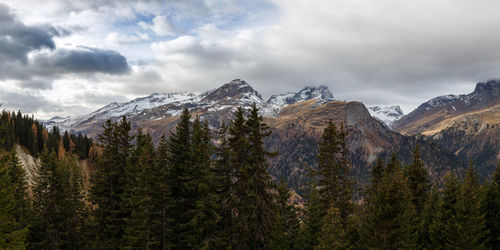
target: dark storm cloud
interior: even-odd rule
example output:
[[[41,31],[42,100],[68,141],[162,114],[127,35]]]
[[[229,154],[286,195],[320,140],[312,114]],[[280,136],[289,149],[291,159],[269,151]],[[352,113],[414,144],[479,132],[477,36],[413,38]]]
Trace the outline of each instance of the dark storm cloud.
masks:
[[[94,73],[117,74],[128,73],[129,67],[126,58],[117,52],[109,50],[104,50],[86,47],[80,47],[73,49],[56,48],[53,37],[68,36],[72,31],[62,27],[48,25],[40,26],[27,26],[18,20],[6,5],[0,3],[0,79],[21,79],[28,80],[35,76],[57,78],[69,73],[78,73],[90,74]],[[48,49],[42,53],[35,53],[32,59],[28,58],[28,54],[34,52],[38,52],[42,49]],[[27,80],[26,86],[36,86],[34,85],[29,85]],[[48,85],[39,85],[43,87]]]
[[[51,33],[47,27],[28,27],[17,20],[6,5],[0,4],[0,60],[5,61],[18,61],[23,63],[27,63],[27,54],[31,51],[44,48],[55,49],[55,44],[52,39],[53,33]],[[55,27],[52,31],[56,31]]]
[[[40,67],[47,68],[64,73],[94,73],[121,74],[126,73],[130,70],[126,58],[120,54],[114,51],[85,47],[80,47],[77,49],[70,50],[64,49],[59,49],[47,56],[39,56],[34,59],[34,63]]]

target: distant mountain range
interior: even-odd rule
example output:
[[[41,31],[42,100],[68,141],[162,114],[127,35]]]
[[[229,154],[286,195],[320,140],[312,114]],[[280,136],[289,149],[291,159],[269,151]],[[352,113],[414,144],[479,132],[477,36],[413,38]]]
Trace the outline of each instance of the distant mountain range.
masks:
[[[132,123],[133,128],[141,127],[143,131],[151,134],[154,141],[158,142],[162,134],[168,135],[171,130],[175,128],[179,115],[184,108],[188,108],[192,114],[208,121],[211,128],[216,130],[223,121],[227,122],[233,117],[233,113],[239,106],[248,111],[253,103],[257,105],[273,133],[265,142],[268,147],[279,152],[279,156],[270,160],[270,172],[274,178],[285,177],[293,188],[300,191],[308,177],[306,169],[315,165],[318,142],[324,128],[330,119],[338,124],[343,123],[348,131],[347,145],[350,150],[354,176],[361,182],[367,181],[371,167],[378,156],[386,160],[393,151],[405,162],[411,161],[411,153],[416,144],[420,145],[427,168],[434,181],[441,182],[446,172],[451,171],[461,176],[469,158],[473,158],[481,175],[485,177],[491,174],[491,170],[500,158],[498,151],[500,136],[498,132],[499,114],[498,82],[479,83],[474,92],[468,95],[438,97],[423,104],[406,116],[398,106],[383,107],[379,106],[365,107],[362,103],[353,101],[349,102],[335,100],[333,95],[326,86],[306,87],[295,93],[291,92],[270,97],[267,101],[244,80],[236,79],[215,89],[198,94],[184,92],[178,93],[156,93],[149,96],[122,103],[112,103],[87,115],[72,117],[56,117],[44,122],[48,126],[58,126],[64,130],[96,136],[101,130],[102,124],[108,119],[115,121],[125,115]],[[477,157],[484,154],[487,160],[483,161],[483,157]],[[463,142],[464,147],[456,146]]]

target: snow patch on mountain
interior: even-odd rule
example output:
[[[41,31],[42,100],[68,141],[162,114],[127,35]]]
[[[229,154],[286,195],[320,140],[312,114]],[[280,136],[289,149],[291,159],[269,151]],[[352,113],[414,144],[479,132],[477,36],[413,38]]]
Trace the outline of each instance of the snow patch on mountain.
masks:
[[[385,124],[390,128],[391,128],[392,124],[399,119],[404,116],[404,114],[400,107],[401,106],[370,106],[372,107],[368,107],[368,111],[369,111],[371,116],[381,121]]]
[[[267,102],[273,109],[278,111],[282,108],[288,105],[308,100],[315,99],[318,104],[321,104],[334,99],[333,95],[330,91],[327,86],[323,85],[318,86],[320,87],[309,86],[302,89],[298,92],[294,93],[295,92],[290,92],[283,94],[277,95],[273,95],[269,98]]]
[[[85,115],[70,117],[54,117],[44,122],[47,127],[59,126],[61,131],[66,130],[76,132],[71,129],[73,128],[98,121],[102,122],[108,119],[118,119],[123,116],[133,117],[136,116],[148,116],[148,119],[160,119],[171,116],[178,116],[186,106],[191,110],[205,110],[205,112],[217,112],[228,109],[235,110],[240,106],[245,110],[250,110],[254,102],[258,108],[261,115],[267,117],[276,117],[284,106],[311,99],[315,99],[318,104],[333,100],[333,96],[326,86],[322,85],[318,87],[306,87],[296,93],[290,93],[279,95],[274,95],[267,101],[245,81],[240,79],[236,79],[217,88],[199,94],[195,94],[186,92],[174,93],[155,93],[149,96],[139,98],[123,103],[111,103],[91,113]],[[160,107],[164,107],[163,111],[148,115],[148,113]]]

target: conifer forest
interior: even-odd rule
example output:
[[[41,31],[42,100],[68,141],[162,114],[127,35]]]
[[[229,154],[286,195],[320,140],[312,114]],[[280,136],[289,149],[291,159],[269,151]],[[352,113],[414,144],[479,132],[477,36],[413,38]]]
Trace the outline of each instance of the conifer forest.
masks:
[[[342,124],[330,123],[324,130],[318,149],[317,166],[310,168],[310,182],[301,202],[291,200],[291,191],[284,180],[272,179],[267,170],[267,160],[280,153],[265,149],[263,141],[270,133],[255,105],[249,113],[239,108],[230,122],[214,132],[206,122],[184,110],[176,127],[155,146],[150,135],[139,130],[132,134],[130,123],[124,118],[116,122],[107,121],[96,142],[84,136],[62,133],[55,127],[49,132],[33,118],[17,113],[2,112],[0,130],[1,153],[0,164],[0,249],[498,249],[500,245],[500,164],[491,179],[480,182],[471,163],[463,179],[448,173],[443,185],[434,185],[430,179],[422,161],[418,146],[414,149],[412,162],[405,164],[401,163],[395,154],[386,162],[379,158],[372,167],[370,185],[359,185],[350,174],[350,165],[345,138],[347,133]],[[33,184],[28,186],[26,175],[13,148],[18,144],[40,160]],[[78,162],[83,159],[92,161],[95,169],[89,179],[90,187],[84,187]]]

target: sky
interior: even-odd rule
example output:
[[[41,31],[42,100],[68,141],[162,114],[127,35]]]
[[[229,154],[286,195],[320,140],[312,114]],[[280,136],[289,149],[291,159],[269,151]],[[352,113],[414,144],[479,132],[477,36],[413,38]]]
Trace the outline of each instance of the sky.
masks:
[[[273,94],[296,91],[306,86],[325,84],[337,99],[362,101],[366,105],[401,105],[406,114],[430,98],[447,94],[465,94],[473,91],[475,83],[500,77],[500,35],[498,31],[500,2],[489,0],[480,1],[458,0],[379,0],[375,1],[359,0],[183,0],[147,1],[119,0],[115,1],[79,0],[0,0],[0,100],[3,108],[34,114],[38,119],[85,114],[112,102],[122,102],[157,92],[201,92],[218,87],[236,78],[244,79],[266,98]]]

